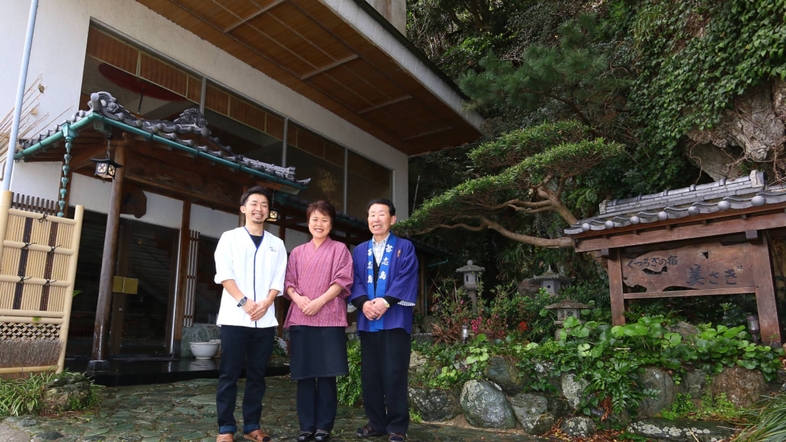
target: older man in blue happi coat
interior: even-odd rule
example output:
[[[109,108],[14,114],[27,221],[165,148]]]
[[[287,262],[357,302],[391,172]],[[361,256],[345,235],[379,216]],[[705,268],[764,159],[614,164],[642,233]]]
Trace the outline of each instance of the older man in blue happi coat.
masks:
[[[418,262],[412,243],[390,233],[391,226],[396,222],[395,208],[392,202],[386,199],[377,199],[370,202],[367,207],[369,228],[373,236],[371,240],[360,244],[353,250],[354,280],[349,300],[360,312],[358,316],[358,332],[361,343],[361,367],[362,395],[368,423],[357,430],[357,435],[362,438],[387,434],[390,442],[401,442],[405,440],[409,422],[408,399],[408,372],[411,349],[411,337],[413,314],[418,288]]]

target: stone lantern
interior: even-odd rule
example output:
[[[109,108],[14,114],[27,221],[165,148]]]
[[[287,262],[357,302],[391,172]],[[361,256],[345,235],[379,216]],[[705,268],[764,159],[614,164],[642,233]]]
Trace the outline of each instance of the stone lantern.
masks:
[[[559,333],[563,326],[565,320],[570,317],[574,317],[580,321],[581,310],[589,308],[588,305],[572,300],[567,299],[550,305],[543,307],[548,310],[555,310],[557,314],[557,319],[554,323],[558,328],[555,334],[555,338],[559,339]]]
[[[482,267],[474,265],[472,260],[468,260],[466,265],[456,270],[457,273],[461,273],[464,275],[463,280],[463,286],[471,299],[472,303],[473,311],[477,311],[477,299],[478,279],[479,273],[486,270]]]
[[[558,295],[562,285],[572,282],[572,279],[560,273],[554,272],[550,265],[547,270],[542,274],[531,278],[531,280],[540,282],[540,286],[553,295]]]

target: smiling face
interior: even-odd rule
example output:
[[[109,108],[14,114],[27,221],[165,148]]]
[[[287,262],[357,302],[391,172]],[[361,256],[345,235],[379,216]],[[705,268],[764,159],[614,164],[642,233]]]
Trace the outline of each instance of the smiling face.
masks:
[[[384,238],[390,230],[391,226],[396,223],[396,215],[391,216],[389,207],[385,204],[374,204],[369,207],[368,214],[368,223],[369,229],[376,239],[380,240]]]
[[[250,194],[245,203],[240,209],[243,214],[244,212],[246,223],[246,227],[253,225],[261,225],[268,218],[269,212],[269,203],[267,197],[261,194]]]
[[[327,215],[318,210],[314,210],[309,218],[308,223],[309,231],[316,242],[322,242],[327,238],[331,230],[332,226],[331,218]]]

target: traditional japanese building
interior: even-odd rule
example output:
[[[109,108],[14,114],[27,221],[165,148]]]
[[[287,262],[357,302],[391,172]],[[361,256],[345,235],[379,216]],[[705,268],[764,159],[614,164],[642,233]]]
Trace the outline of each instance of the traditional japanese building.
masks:
[[[70,206],[84,205],[85,215],[68,349],[69,354],[90,354],[102,309],[106,310],[104,355],[169,354],[177,351],[182,325],[213,322],[221,287],[212,283],[212,253],[220,233],[238,225],[238,199],[244,188],[259,184],[276,189],[275,209],[280,217],[268,226],[290,249],[308,240],[302,204],[315,199],[327,199],[343,214],[334,229],[335,237],[353,245],[365,238],[365,202],[374,197],[392,198],[402,219],[408,215],[407,157],[476,140],[483,119],[465,110],[459,89],[404,38],[405,2],[349,0],[164,1],[150,0],[83,0],[65,2],[41,1],[37,9],[18,143],[12,155],[17,161],[10,177],[10,189],[20,196],[58,201],[54,209],[68,216]],[[0,145],[8,162],[7,142],[31,1],[8,3],[0,20],[4,69],[0,70],[0,111],[10,113],[0,123]],[[122,165],[114,181],[94,176],[95,159],[108,159]]]

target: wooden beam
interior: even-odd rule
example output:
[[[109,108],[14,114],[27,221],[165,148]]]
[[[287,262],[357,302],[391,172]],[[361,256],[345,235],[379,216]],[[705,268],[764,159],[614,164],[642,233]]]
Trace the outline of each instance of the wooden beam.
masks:
[[[94,170],[94,163],[91,158],[102,158],[105,156],[106,146],[98,146],[94,148],[81,149],[79,153],[74,155],[70,163],[72,170],[75,171],[82,169],[89,165]]]
[[[171,196],[177,199],[189,199],[193,202],[206,204],[214,208],[232,213],[237,206],[225,200],[215,198],[208,195],[176,188],[165,184],[150,180],[140,176],[129,176],[127,180],[139,185],[144,188],[154,190],[161,192],[163,191],[165,195]]]
[[[303,81],[307,80],[312,77],[320,74],[342,65],[359,58],[358,54],[354,54],[339,60],[337,60],[332,63],[323,66],[300,77],[301,80]]]
[[[780,330],[772,271],[771,261],[769,251],[768,241],[764,240],[759,243],[753,243],[749,245],[751,253],[752,267],[754,275],[755,291],[758,315],[759,319],[761,341],[766,344],[779,347],[781,346],[781,339]]]
[[[742,287],[730,287],[715,289],[689,290],[682,290],[655,292],[625,293],[624,295],[624,299],[640,299],[661,298],[684,297],[709,296],[726,295],[735,295],[749,293],[754,293],[755,288],[751,286],[744,286]]]
[[[277,6],[283,3],[286,0],[277,0],[263,7],[259,10],[247,17],[226,28],[223,32],[228,33],[240,26],[250,21],[267,12]],[[223,7],[220,1],[216,3]],[[225,10],[229,11],[226,7]]]
[[[412,99],[413,97],[409,95],[405,95],[374,106],[360,110],[357,113],[361,115],[375,110],[395,104],[408,100]]]
[[[125,168],[118,168],[112,185],[103,250],[96,315],[93,339],[91,365],[94,367],[103,366],[102,362],[106,360],[106,348],[108,336],[114,272],[120,217],[120,209],[122,197],[122,191],[124,172]],[[125,164],[125,148],[121,143],[115,150],[115,161],[121,164]]]
[[[402,137],[402,141],[408,141],[413,139],[427,136],[451,130],[454,127],[450,126],[444,126],[423,132],[403,138]]]
[[[782,210],[749,217],[743,219],[739,217],[729,218],[713,221],[708,221],[706,225],[700,222],[692,224],[676,226],[669,230],[661,228],[645,231],[639,231],[638,236],[627,233],[617,234],[607,237],[576,238],[576,252],[583,252],[599,250],[605,248],[618,248],[697,238],[704,238],[744,232],[754,230],[768,230],[782,227],[786,225],[786,214]]]
[[[622,262],[619,250],[612,250],[608,260],[608,268],[610,295],[610,299],[612,315],[612,325],[625,325],[625,320],[624,314],[625,306],[624,291],[622,275]]]

